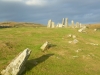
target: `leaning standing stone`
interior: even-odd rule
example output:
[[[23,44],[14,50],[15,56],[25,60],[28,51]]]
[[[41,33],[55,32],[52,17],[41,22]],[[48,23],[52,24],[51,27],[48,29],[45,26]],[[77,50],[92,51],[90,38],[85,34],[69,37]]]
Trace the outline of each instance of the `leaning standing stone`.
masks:
[[[28,48],[26,49],[21,53],[13,60],[12,61],[6,68],[7,69],[5,69],[1,71],[1,75],[18,75],[22,73],[25,69],[25,64],[31,52],[31,50],[29,50]]]

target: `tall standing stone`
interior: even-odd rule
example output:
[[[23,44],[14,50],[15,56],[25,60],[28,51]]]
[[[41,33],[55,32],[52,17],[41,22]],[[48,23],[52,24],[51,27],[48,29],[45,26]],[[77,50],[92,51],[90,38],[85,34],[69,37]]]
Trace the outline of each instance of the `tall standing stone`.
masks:
[[[53,21],[52,23],[52,28],[56,27],[55,26],[55,23]]]
[[[80,28],[80,23],[78,22],[76,22],[76,27],[79,28]]]
[[[66,18],[65,21],[65,27],[68,27],[68,18]]]
[[[71,21],[72,27],[73,29],[74,27],[74,21],[73,20]]]
[[[30,56],[31,50],[29,50],[28,48],[26,49],[21,53],[13,60],[12,61],[6,68],[7,69],[5,69],[1,71],[1,75],[20,75],[25,69],[25,64],[29,56]]]
[[[50,28],[52,26],[52,22],[51,18],[48,22],[47,28]]]
[[[80,23],[79,25],[81,29],[82,25],[82,24]]]
[[[62,23],[63,27],[65,24],[65,18],[63,18]]]

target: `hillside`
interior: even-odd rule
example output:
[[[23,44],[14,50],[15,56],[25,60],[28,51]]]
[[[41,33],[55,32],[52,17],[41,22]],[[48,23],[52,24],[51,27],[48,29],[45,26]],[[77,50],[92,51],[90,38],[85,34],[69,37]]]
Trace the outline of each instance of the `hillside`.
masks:
[[[17,27],[43,27],[45,25],[35,23],[31,23],[23,22],[1,22],[0,24],[0,28],[4,28]]]
[[[91,24],[87,25],[88,27],[89,28],[96,29],[94,28],[99,29],[100,29],[100,23],[96,23],[98,24]]]
[[[78,29],[70,28],[54,28],[38,27],[40,28],[32,27],[20,27],[18,28],[8,28],[0,29],[0,71],[8,65],[11,61],[13,59],[21,52],[25,49],[28,48],[31,50],[32,50],[32,52],[26,64],[26,71],[22,74],[25,75],[100,75],[100,67],[99,69],[100,63],[100,30],[95,31],[91,28],[88,28],[86,29],[86,33],[80,33],[79,34]],[[49,49],[43,52],[42,52],[40,48],[45,41],[47,41],[51,43],[53,45]],[[75,43],[70,43],[68,42],[74,40],[74,38],[72,37],[68,37],[69,34],[74,35],[75,35],[77,40],[78,40],[78,43],[74,44]]]

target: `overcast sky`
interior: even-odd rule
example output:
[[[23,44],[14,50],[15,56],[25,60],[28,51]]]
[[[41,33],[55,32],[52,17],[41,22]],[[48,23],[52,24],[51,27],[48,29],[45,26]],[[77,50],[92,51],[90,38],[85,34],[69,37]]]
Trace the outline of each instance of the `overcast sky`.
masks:
[[[0,22],[8,21],[23,22],[30,22],[44,24],[46,25],[49,19],[51,19],[56,23],[60,23],[62,22],[62,18],[68,18],[70,24],[71,20],[75,21],[73,22],[88,23],[100,23],[100,0],[0,0]]]

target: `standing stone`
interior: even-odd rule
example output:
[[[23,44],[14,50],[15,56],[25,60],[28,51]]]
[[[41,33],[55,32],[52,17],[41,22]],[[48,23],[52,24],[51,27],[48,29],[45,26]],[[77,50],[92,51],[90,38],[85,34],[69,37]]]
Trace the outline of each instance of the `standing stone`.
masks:
[[[81,29],[82,25],[82,24],[80,23],[79,25]]]
[[[73,29],[74,27],[74,21],[73,20],[71,21],[72,27]]]
[[[63,18],[62,23],[62,25],[65,25],[65,18]]]
[[[21,53],[13,60],[12,61],[6,68],[7,69],[5,69],[1,71],[1,75],[18,75],[22,73],[25,69],[25,64],[29,56],[30,56],[31,50],[29,50],[28,48],[26,49]]]
[[[66,18],[65,23],[65,27],[68,27],[68,18]]]
[[[52,28],[56,27],[55,26],[55,23],[53,21],[52,23]]]
[[[41,50],[42,48],[42,51],[49,49],[50,45],[49,42],[46,41],[40,48]]]
[[[48,23],[47,28],[50,28],[52,25],[52,20],[49,20]]]
[[[76,27],[79,28],[80,28],[80,23],[78,22],[76,22]]]

